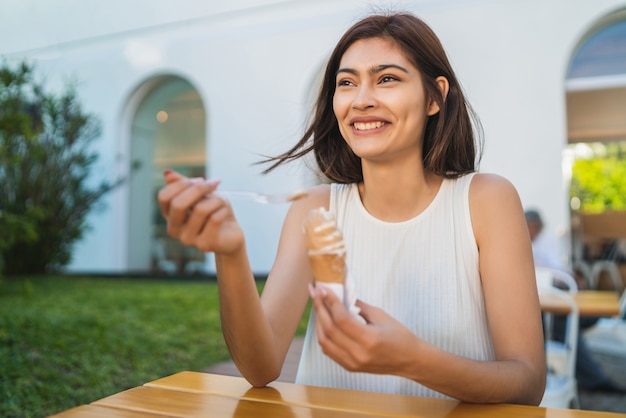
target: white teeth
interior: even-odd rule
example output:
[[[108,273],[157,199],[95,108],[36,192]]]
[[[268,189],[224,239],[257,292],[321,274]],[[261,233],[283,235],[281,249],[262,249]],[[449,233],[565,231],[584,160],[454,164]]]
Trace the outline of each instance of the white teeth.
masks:
[[[361,123],[354,123],[354,127],[358,130],[360,131],[367,130],[371,130],[379,128],[383,126],[385,122],[379,121],[375,122]]]

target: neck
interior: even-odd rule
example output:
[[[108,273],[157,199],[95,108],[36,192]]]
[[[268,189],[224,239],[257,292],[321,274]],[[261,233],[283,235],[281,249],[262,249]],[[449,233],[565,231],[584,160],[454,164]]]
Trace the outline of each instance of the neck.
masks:
[[[401,222],[412,218],[418,215],[428,207],[436,195],[442,182],[442,177],[424,171],[420,161],[420,165],[410,164],[391,164],[384,166],[368,164],[363,165],[364,182],[358,186],[363,206],[375,217],[384,221],[393,222]]]

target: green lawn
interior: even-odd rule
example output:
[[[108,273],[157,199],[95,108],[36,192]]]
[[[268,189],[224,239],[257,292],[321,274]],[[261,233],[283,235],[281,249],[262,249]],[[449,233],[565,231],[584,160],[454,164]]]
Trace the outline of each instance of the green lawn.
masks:
[[[59,277],[39,277],[26,279],[3,279],[0,283],[0,417],[41,417],[86,403],[157,378],[185,370],[200,370],[229,357],[221,332],[218,309],[217,284],[208,280],[181,281],[176,280]],[[304,318],[298,333],[304,333]]]

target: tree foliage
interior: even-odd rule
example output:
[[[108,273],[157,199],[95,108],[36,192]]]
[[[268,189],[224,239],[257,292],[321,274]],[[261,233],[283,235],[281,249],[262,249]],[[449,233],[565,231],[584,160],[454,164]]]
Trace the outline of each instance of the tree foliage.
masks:
[[[90,187],[88,179],[97,155],[89,149],[92,142],[100,136],[100,122],[95,116],[84,111],[71,84],[66,85],[64,91],[57,94],[46,92],[44,84],[35,80],[33,67],[25,62],[13,67],[4,62],[0,69],[0,256],[6,274],[24,274],[45,273],[70,263],[73,244],[82,237],[87,228],[86,217],[103,195],[117,185],[106,181]]]
[[[572,170],[572,186],[570,192],[571,197],[575,196],[580,198],[582,210],[587,213],[599,213],[607,211],[626,211],[626,143],[613,143],[600,146],[601,152],[597,152],[589,158],[575,160]]]

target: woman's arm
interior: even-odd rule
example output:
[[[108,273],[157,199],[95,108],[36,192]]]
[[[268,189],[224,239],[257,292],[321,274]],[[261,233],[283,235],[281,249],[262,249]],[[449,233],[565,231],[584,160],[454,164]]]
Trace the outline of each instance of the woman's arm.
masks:
[[[541,318],[530,238],[521,203],[516,190],[510,182],[496,175],[478,174],[474,176],[470,191],[470,207],[473,226],[479,250],[481,277],[489,325],[498,362],[514,363],[517,372],[509,382],[512,393],[517,395],[516,402],[538,404],[541,400],[545,387],[545,356]]]
[[[416,381],[437,391],[467,402],[538,404],[542,398],[545,382],[545,363],[540,315],[529,236],[518,195],[510,183],[496,176],[475,175],[470,190],[470,204],[472,220],[480,256],[480,268],[489,327],[493,339],[496,361],[478,361],[457,356],[441,350],[420,339],[401,324],[379,309],[359,302],[365,325],[349,315],[335,296],[320,289],[311,290],[315,308],[318,315],[316,324],[319,341],[324,352],[348,370],[399,375]]]
[[[320,205],[328,205],[328,188],[314,188],[307,197],[293,203],[286,217],[280,239],[276,261],[269,275],[261,299],[259,296],[247,253],[244,235],[228,202],[218,197],[206,197],[217,189],[217,183],[192,181],[170,171],[166,176],[167,186],[159,192],[159,203],[163,214],[168,222],[168,233],[187,245],[193,245],[205,252],[215,252],[223,334],[233,360],[244,377],[255,386],[263,386],[278,377],[290,343],[307,302],[306,284],[310,281],[312,276],[306,255],[301,224],[311,209]]]
[[[321,206],[328,206],[329,191],[327,185],[309,190],[308,196],[293,203],[288,212],[282,229],[275,261],[267,279],[260,300],[256,288],[245,285],[253,280],[239,280],[251,271],[243,255],[233,258],[221,255],[216,255],[223,332],[234,361],[244,377],[255,386],[262,386],[276,379],[279,375],[291,342],[308,301],[307,284],[312,282],[313,278],[307,255],[303,231],[304,219],[312,209]]]

